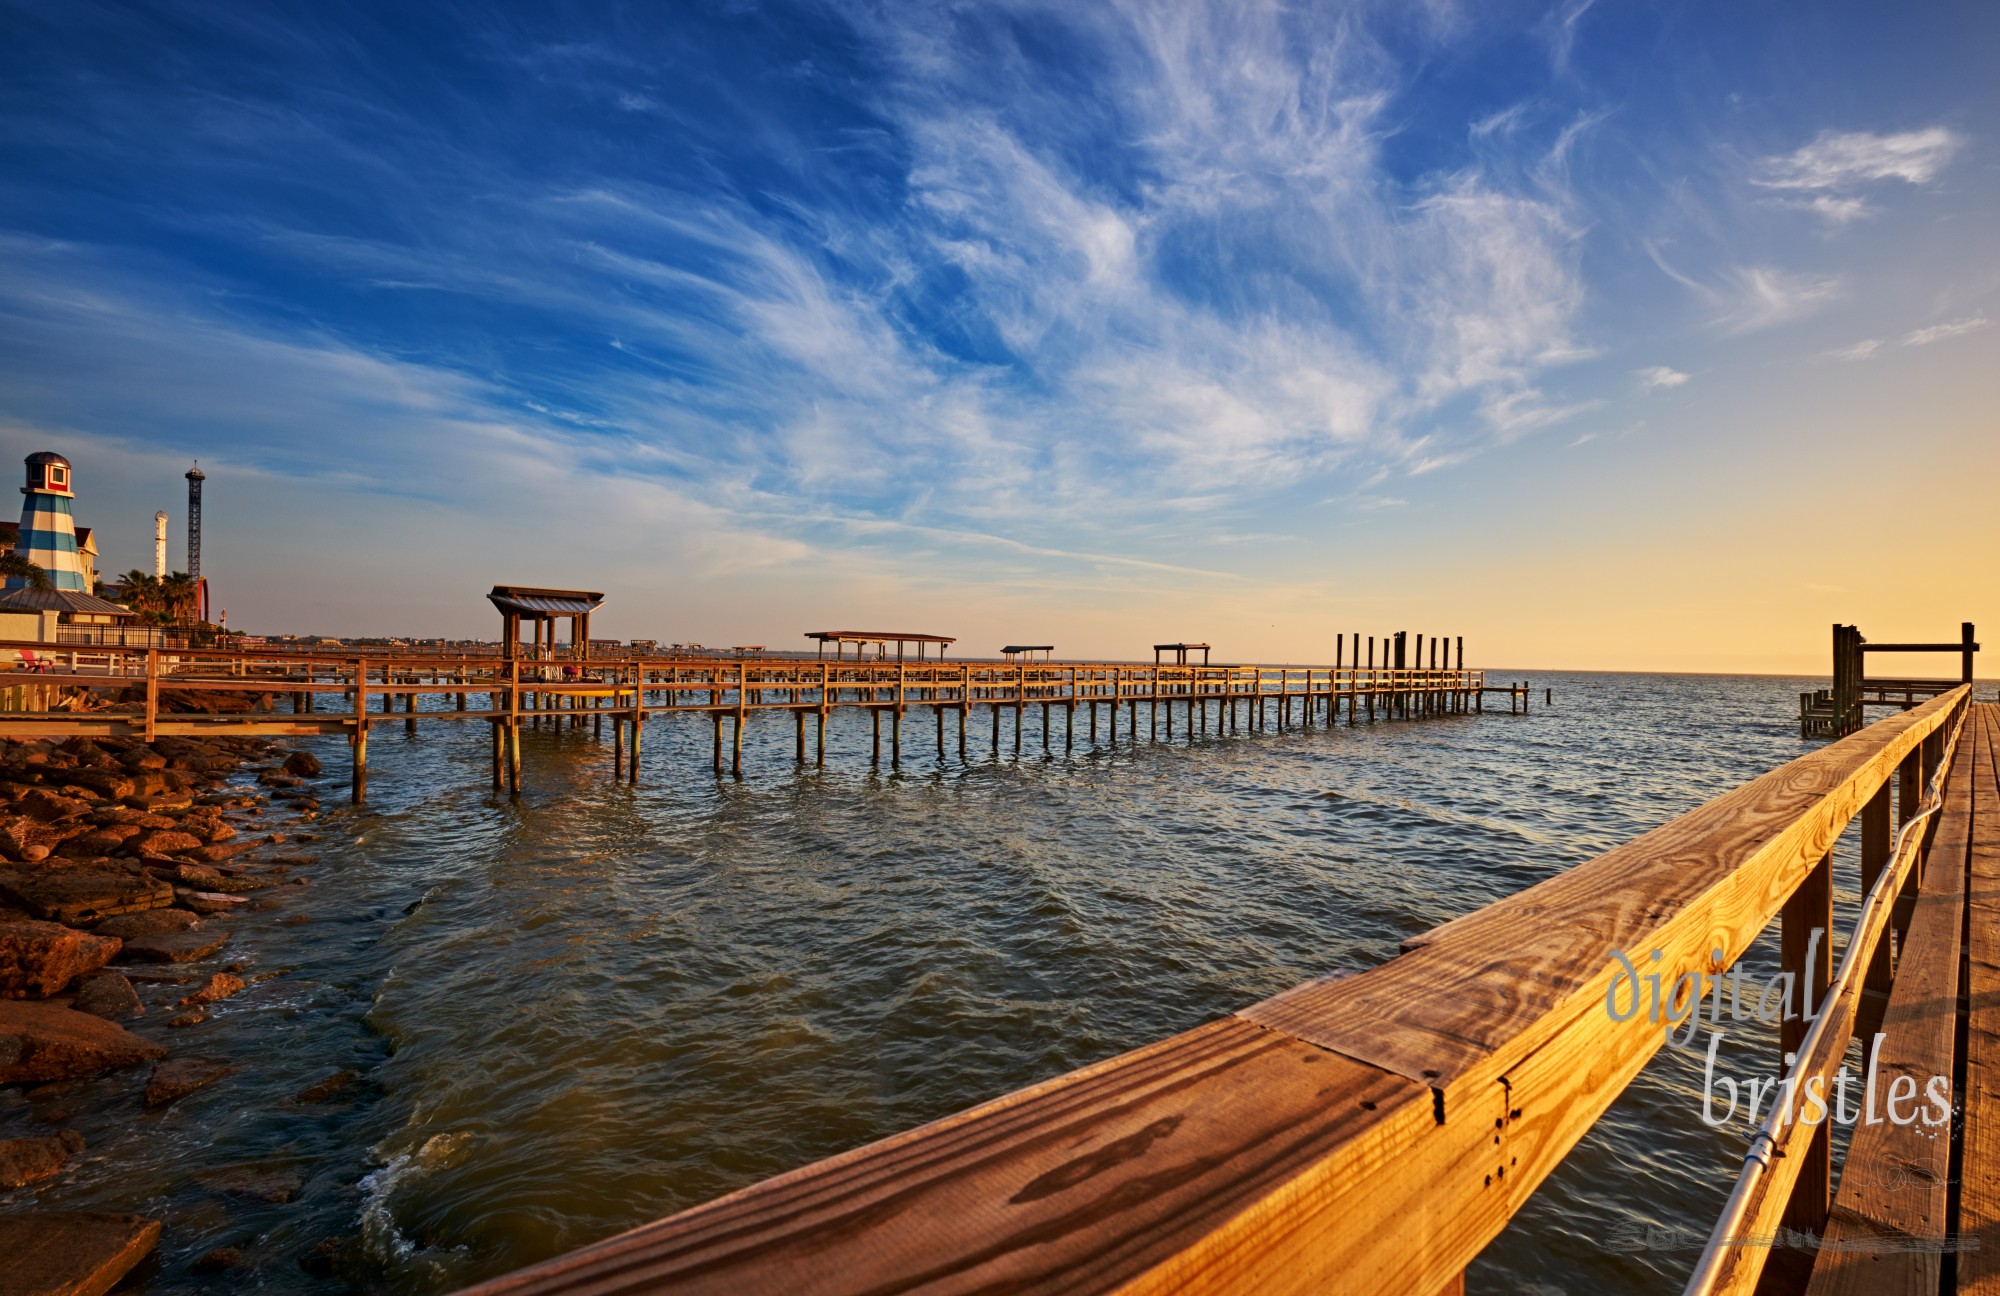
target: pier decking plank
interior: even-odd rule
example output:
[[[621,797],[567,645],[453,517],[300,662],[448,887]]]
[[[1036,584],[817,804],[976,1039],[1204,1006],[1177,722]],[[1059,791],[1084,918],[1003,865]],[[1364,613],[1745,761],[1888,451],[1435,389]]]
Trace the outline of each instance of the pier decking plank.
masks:
[[[1969,846],[1970,908],[1966,968],[1967,1042],[1959,1216],[1958,1292],[2000,1294],[2000,706],[1988,704],[1974,707],[1983,741],[1981,776],[1975,798]]]
[[[1869,1123],[1867,1111],[1855,1128],[1807,1296],[1937,1293],[1942,1272],[1942,1249],[1949,1231],[1950,1125]],[[1914,1080],[1922,1107],[1923,1086],[1933,1077],[1955,1075],[1961,935],[1965,917],[1966,866],[1976,790],[1991,781],[1984,728],[1976,718],[1969,720],[1947,780],[1944,805],[1881,1026],[1876,1082],[1881,1094],[1901,1075]]]

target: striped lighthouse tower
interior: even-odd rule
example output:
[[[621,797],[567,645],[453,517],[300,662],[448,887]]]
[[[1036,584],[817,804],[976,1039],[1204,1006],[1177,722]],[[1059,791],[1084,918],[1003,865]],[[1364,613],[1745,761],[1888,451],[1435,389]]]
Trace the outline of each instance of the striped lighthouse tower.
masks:
[[[47,573],[55,589],[88,594],[76,541],[72,512],[71,466],[65,457],[52,452],[40,452],[27,457],[27,483],[22,489],[25,499],[14,553],[41,566]],[[17,577],[6,581],[6,589],[24,588],[28,582]]]

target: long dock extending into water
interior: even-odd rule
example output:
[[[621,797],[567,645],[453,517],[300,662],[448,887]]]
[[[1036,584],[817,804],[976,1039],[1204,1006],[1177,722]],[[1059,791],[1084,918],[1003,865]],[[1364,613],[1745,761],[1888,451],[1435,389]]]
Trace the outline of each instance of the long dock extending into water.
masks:
[[[1414,719],[1484,710],[1488,694],[1502,695],[1512,713],[1527,713],[1527,683],[1489,684],[1483,671],[1454,667],[1398,668],[1047,662],[884,662],[777,657],[556,659],[462,654],[341,655],[262,650],[76,648],[0,643],[44,655],[48,670],[20,677],[25,709],[0,712],[0,737],[344,734],[353,749],[352,799],[366,798],[368,731],[395,716],[413,729],[418,722],[485,721],[492,727],[492,786],[519,795],[522,777],[520,736],[525,727],[589,724],[599,738],[610,723],[613,777],[636,782],[647,721],[677,714],[706,717],[713,726],[714,769],[741,774],[744,733],[755,715],[791,720],[797,761],[826,762],[828,718],[839,709],[870,716],[873,761],[900,765],[907,743],[926,741],[911,729],[912,713],[929,713],[937,756],[968,757],[978,736],[997,755],[1007,717],[1012,752],[1020,753],[1031,717],[1040,721],[1040,749],[1107,743],[1338,724]],[[63,709],[81,693],[97,699],[81,709]],[[274,709],[248,709],[259,698]]]
[[[1805,1008],[1782,1021],[1781,1053],[1757,1068],[1769,1106],[1737,1129],[1750,1142],[1736,1190],[1710,1235],[1612,1238],[1606,1244],[1700,1252],[1687,1293],[1988,1292],[2000,1284],[2000,710],[1962,685],[1784,765],[1585,864],[1406,942],[1401,955],[1358,974],[1309,982],[1227,1017],[475,1287],[468,1296],[609,1296],[673,1291],[831,1296],[896,1291],[1383,1293],[1423,1296],[1464,1291],[1464,1272],[1691,1013],[1722,1012],[1724,977],[1775,918],[1786,985],[1811,990]],[[1833,941],[1834,849],[1845,832],[1855,834],[1863,901],[1843,947]],[[1856,1122],[1836,1195],[1829,1136],[1834,1121]],[[1852,1040],[1863,1041],[1865,1080],[1845,1067]]]

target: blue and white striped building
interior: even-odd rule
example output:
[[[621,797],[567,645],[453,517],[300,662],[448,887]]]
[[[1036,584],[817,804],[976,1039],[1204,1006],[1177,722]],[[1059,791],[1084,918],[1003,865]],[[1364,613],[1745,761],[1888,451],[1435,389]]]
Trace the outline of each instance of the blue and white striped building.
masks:
[[[56,590],[89,594],[89,588],[79,553],[72,512],[73,495],[70,461],[54,452],[40,452],[27,457],[27,484],[22,488],[25,500],[14,552],[40,565],[48,574]],[[27,587],[25,579],[11,578],[6,581],[7,590]]]

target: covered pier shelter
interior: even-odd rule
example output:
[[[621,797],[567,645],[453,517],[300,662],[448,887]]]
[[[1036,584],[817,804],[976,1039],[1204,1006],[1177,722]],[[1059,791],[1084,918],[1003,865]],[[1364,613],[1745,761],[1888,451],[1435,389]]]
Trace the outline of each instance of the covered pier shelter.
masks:
[[[1003,659],[1010,663],[1021,661],[1029,663],[1050,661],[1054,650],[1052,645],[1008,645],[1000,649]]]
[[[1201,665],[1209,664],[1210,645],[1206,643],[1165,643],[1153,645],[1156,666],[1163,664],[1163,654],[1172,653],[1173,659],[1171,664],[1184,666],[1189,664],[1189,653],[1199,651],[1202,655]]]
[[[935,645],[935,659],[942,660],[946,646],[956,642],[954,637],[908,632],[862,631],[854,630],[825,630],[805,633],[805,637],[818,641],[818,657],[823,658],[826,645],[834,645],[836,660],[843,659],[846,645],[852,644],[855,648],[854,660],[865,660],[865,651],[872,645],[875,650],[874,660],[889,660],[888,644],[895,644],[894,661],[904,661],[908,645],[915,645],[914,660],[925,660],[925,645]]]
[[[540,661],[554,657],[555,621],[566,618],[570,621],[570,653],[577,661],[589,658],[589,616],[605,599],[601,592],[504,585],[495,585],[487,597],[503,615],[503,656],[509,660],[524,657]],[[522,632],[524,623],[532,627],[533,640],[524,646]]]

